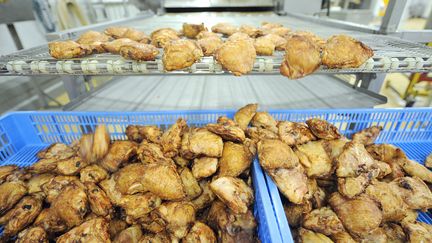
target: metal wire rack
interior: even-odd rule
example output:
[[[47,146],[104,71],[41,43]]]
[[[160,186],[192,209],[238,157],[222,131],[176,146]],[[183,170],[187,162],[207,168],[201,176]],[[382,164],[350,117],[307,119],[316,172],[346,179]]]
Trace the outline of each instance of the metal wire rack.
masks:
[[[138,62],[124,59],[120,55],[105,54],[97,54],[83,58],[63,60],[58,60],[53,58],[49,55],[47,46],[40,46],[34,48],[18,52],[8,55],[0,57],[0,75],[57,75],[61,74],[72,75],[135,75],[158,74],[225,74],[230,72],[225,71],[217,61],[212,57],[205,57],[190,67],[182,70],[167,72],[164,69],[160,54],[155,61]],[[330,69],[323,66],[316,73],[380,73],[403,72],[432,72],[432,48],[422,45],[406,41],[393,37],[355,32],[351,32],[350,35],[358,39],[371,47],[374,51],[375,55],[361,66],[357,68],[341,69]],[[273,56],[258,56],[251,74],[274,74],[279,73],[280,63],[282,62],[284,53],[277,50]]]

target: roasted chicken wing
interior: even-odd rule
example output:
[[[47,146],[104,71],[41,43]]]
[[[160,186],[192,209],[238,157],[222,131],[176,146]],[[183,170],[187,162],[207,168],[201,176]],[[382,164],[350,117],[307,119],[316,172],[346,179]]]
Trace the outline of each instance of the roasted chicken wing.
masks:
[[[143,233],[140,226],[138,225],[134,225],[132,226],[127,228],[118,233],[113,242],[116,243],[136,243],[140,242],[141,236],[142,238]]]
[[[167,223],[166,228],[169,233],[176,238],[180,239],[186,236],[192,224],[195,220],[195,214],[196,212],[194,207],[191,203],[187,202],[167,202],[169,203],[164,203],[156,209],[158,214],[160,215],[163,220]]]
[[[234,116],[234,120],[238,125],[241,129],[245,130],[248,126],[252,119],[255,115],[258,107],[258,104],[249,104],[245,106],[240,108],[235,114]]]
[[[99,216],[105,217],[112,213],[112,205],[109,199],[104,191],[95,184],[92,182],[88,182],[86,183],[85,183],[88,199],[91,211],[95,214]]]
[[[329,207],[321,207],[323,208],[316,209],[306,214],[303,220],[303,227],[310,230],[329,236],[344,231],[344,228],[336,213],[332,211]]]
[[[92,219],[81,224],[75,227],[66,233],[60,236],[57,240],[57,242],[62,243],[85,242],[96,242],[94,243],[110,242],[110,237],[108,231],[108,221],[100,217]]]
[[[290,226],[294,228],[297,228],[302,224],[304,216],[311,211],[312,211],[312,204],[308,201],[304,202],[306,203],[300,204],[287,203],[283,205],[284,209],[285,215]]]
[[[426,210],[432,208],[432,193],[426,184],[420,179],[416,177],[401,177],[394,180],[390,183],[392,189],[401,194],[402,198],[409,208],[414,209]]]
[[[251,121],[252,126],[269,130],[275,133],[278,133],[277,124],[276,120],[267,112],[256,112],[256,114],[254,116]]]
[[[179,173],[180,177],[186,193],[188,199],[193,199],[199,196],[202,192],[202,190],[198,183],[197,179],[193,176],[192,172],[186,167],[185,167],[181,169],[180,168]]]
[[[337,159],[336,169],[336,173],[338,177],[354,177],[360,175],[361,173],[365,173],[372,169],[375,165],[375,161],[369,154],[362,144],[350,142],[345,145],[344,150]]]
[[[27,189],[26,184],[20,181],[15,181],[17,182],[6,182],[0,185],[0,216],[7,212],[10,209],[27,193]]]
[[[213,181],[210,185],[211,189],[219,199],[225,203],[233,212],[238,213],[247,213],[249,205],[251,205],[254,198],[252,189],[243,181],[240,179],[232,177],[220,177]]]
[[[237,144],[232,142],[225,142],[224,144],[222,156],[219,161],[219,176],[228,176],[237,177],[247,169],[250,167],[252,160],[252,155],[247,147],[241,144]]]
[[[37,153],[37,157],[41,159],[53,159],[60,160],[69,158],[76,154],[75,153],[75,152],[72,148],[65,144],[61,143],[55,143],[42,150]]]
[[[223,148],[223,141],[221,137],[213,133],[206,129],[202,128],[196,129],[191,129],[187,137],[183,136],[182,146],[182,150],[186,153],[192,154],[192,157],[200,156],[215,157],[221,157]]]

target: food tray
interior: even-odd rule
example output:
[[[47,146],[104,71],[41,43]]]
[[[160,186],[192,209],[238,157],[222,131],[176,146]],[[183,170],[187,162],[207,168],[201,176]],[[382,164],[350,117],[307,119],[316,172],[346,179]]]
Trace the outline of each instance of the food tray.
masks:
[[[37,152],[50,144],[56,142],[62,142],[68,144],[77,139],[84,133],[88,133],[93,132],[97,124],[106,124],[109,130],[112,139],[117,140],[127,139],[124,133],[126,126],[130,124],[151,125],[157,125],[164,129],[175,123],[176,119],[180,117],[185,118],[190,126],[201,126],[211,122],[215,122],[219,116],[224,115],[232,117],[235,111],[174,111],[172,112],[137,112],[133,113],[115,112],[18,112],[10,113],[0,118],[0,165],[11,164],[15,164],[21,166],[27,166],[37,161],[36,154]],[[258,235],[262,243],[273,242],[281,242],[279,230],[266,185],[264,175],[257,161],[258,160],[254,160],[252,168],[252,176],[255,194],[254,213],[258,223]]]
[[[99,54],[95,54],[87,57],[64,60],[53,59],[49,54],[47,44],[0,57],[0,75],[57,75],[61,74],[70,75],[130,75],[167,74],[171,75],[188,74],[227,74],[228,72],[222,69],[222,66],[212,57],[204,57],[198,62],[187,68],[181,70],[166,72],[163,66],[161,55],[158,55],[155,61],[143,61],[141,62],[123,59],[121,56],[107,53]],[[314,73],[379,73],[402,72],[432,72],[432,48],[422,45],[402,40],[394,37],[368,34],[348,34],[363,42],[369,46],[374,50],[375,55],[358,68],[330,69],[322,66]],[[257,56],[252,72],[252,74],[280,74],[279,68],[284,56],[284,51],[275,51],[274,56]]]
[[[432,108],[412,108],[410,109],[351,109],[305,110],[273,111],[269,112],[278,120],[285,120],[301,122],[313,117],[324,119],[334,124],[345,135],[349,137],[354,133],[365,128],[375,125],[379,125],[384,128],[377,139],[377,143],[390,143],[402,148],[406,153],[409,158],[424,164],[425,159],[432,151]],[[294,242],[291,233],[282,205],[281,198],[277,187],[273,182],[271,178],[266,174],[266,181],[273,205],[281,234],[282,242]],[[432,225],[432,218],[431,213],[419,213],[418,220]]]

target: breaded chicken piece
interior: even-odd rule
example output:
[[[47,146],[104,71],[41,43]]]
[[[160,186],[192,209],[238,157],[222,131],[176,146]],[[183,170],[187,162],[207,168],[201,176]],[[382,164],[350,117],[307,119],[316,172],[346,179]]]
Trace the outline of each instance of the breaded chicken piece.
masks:
[[[341,135],[338,129],[332,124],[324,120],[316,118],[312,118],[307,120],[306,123],[307,124],[309,128],[315,136],[322,139],[329,140],[337,139],[341,137]]]
[[[227,70],[232,72],[235,76],[239,76],[243,74],[249,73],[253,68],[255,62],[256,54],[254,46],[252,41],[242,40],[238,40],[236,41],[228,41],[221,45],[219,49],[216,52],[215,56],[217,61]]]
[[[136,42],[132,40],[127,38],[120,38],[109,42],[102,43],[101,45],[105,50],[105,51],[109,52],[113,54],[119,54],[120,52],[121,47],[125,45],[134,43]]]
[[[116,39],[121,38],[122,38],[129,28],[128,27],[118,26],[111,26],[113,27],[109,27],[104,30],[104,34],[105,34],[112,37]]]
[[[244,40],[249,41],[253,43],[253,40],[255,39],[251,38],[248,34],[241,32],[237,32],[233,34],[228,37],[227,41],[229,41]]]
[[[256,52],[257,55],[266,56],[272,56],[276,46],[273,40],[269,39],[264,36],[256,39],[255,38],[254,45]]]
[[[196,211],[193,205],[189,202],[167,202],[164,203],[156,209],[157,213],[166,223],[166,229],[168,233],[172,236],[176,238],[182,238],[186,236],[188,232],[190,225],[195,221],[195,217]]]
[[[60,243],[81,242],[110,242],[110,239],[108,231],[108,221],[102,217],[98,217],[85,222],[80,225],[76,226],[66,233],[60,236],[56,241]]]
[[[283,38],[287,38],[290,34],[291,33],[291,29],[286,27],[275,27],[268,29],[262,28],[262,31],[263,35],[274,34],[272,35],[277,35]]]
[[[229,36],[233,34],[238,31],[238,28],[228,23],[219,23],[211,27],[212,32],[219,33]]]
[[[73,41],[69,40],[67,41],[59,41],[51,42],[48,44],[49,50],[50,55],[55,58],[58,59],[66,59],[77,58],[92,54],[91,53],[91,49],[83,47],[83,46]]]
[[[274,34],[267,34],[260,38],[263,38],[271,40],[275,46],[275,49],[280,51],[285,50],[286,46],[286,42],[287,42],[286,38],[284,38],[278,35]]]
[[[136,60],[141,61],[148,61],[155,60],[157,55],[159,54],[159,50],[154,46],[149,44],[144,44],[135,42],[131,42],[131,43],[124,44],[121,46],[119,51],[121,56],[126,59]]]
[[[311,141],[301,145],[297,145],[295,152],[307,173],[308,177],[324,177],[329,175],[332,171],[332,166],[333,168],[332,162],[325,150],[322,141]]]
[[[262,30],[261,30],[258,28],[252,26],[250,25],[244,24],[240,26],[239,31],[240,32],[245,33],[249,36],[253,38],[256,38],[262,35],[263,35]]]
[[[212,243],[216,243],[217,241],[216,236],[212,229],[208,226],[202,222],[196,221],[194,225],[193,225],[188,233],[185,238],[182,239],[183,242],[188,243],[196,243],[201,242]]]
[[[117,171],[121,164],[125,163],[131,158],[136,155],[137,146],[136,143],[129,141],[116,141],[111,144],[111,145],[107,155],[100,161],[99,165],[100,165],[105,169],[110,172],[114,172]]]
[[[240,128],[244,130],[247,128],[250,122],[255,115],[258,107],[258,104],[249,104],[243,107],[242,107],[235,113],[234,118],[235,123],[237,123]]]
[[[170,71],[183,69],[192,66],[195,62],[199,60],[203,57],[203,53],[200,47],[196,41],[186,40],[176,40],[164,46],[164,51],[162,59],[164,66],[165,70]]]
[[[380,126],[372,126],[370,127],[365,129],[354,134],[352,138],[353,142],[358,143],[364,144],[366,146],[374,143],[376,139],[379,135],[382,129],[382,127]]]
[[[259,128],[262,128],[267,129],[275,133],[278,133],[277,123],[275,119],[267,112],[256,112],[256,113],[252,119],[251,122],[252,126]]]
[[[202,157],[200,158],[195,158],[193,164],[192,169],[192,173],[195,178],[199,179],[208,177],[216,173],[218,166],[218,159],[216,158],[206,157]]]
[[[225,142],[224,144],[222,156],[219,161],[219,176],[228,176],[237,177],[247,169],[250,168],[252,161],[253,156],[250,152],[248,148],[242,144],[238,144],[231,142]]]
[[[181,39],[179,37],[179,36],[178,32],[173,29],[169,28],[161,28],[163,29],[159,29],[152,32],[150,36],[151,38],[151,44],[157,47],[158,48],[163,48],[172,41]]]
[[[223,43],[222,39],[221,38],[217,36],[218,37],[211,37],[201,38],[197,40],[198,45],[201,47],[204,56],[213,56],[219,48]]]
[[[319,47],[319,49],[323,49],[326,42],[324,39],[311,32],[307,31],[294,31],[296,32],[292,32],[288,33],[286,37],[288,38],[295,35],[303,37],[309,40],[313,43]]]
[[[330,68],[356,68],[360,66],[370,58],[374,55],[373,50],[361,42],[351,37],[344,35],[336,35],[329,38],[326,43],[323,49],[322,63]]]
[[[184,36],[191,39],[195,39],[198,34],[203,31],[206,31],[207,29],[204,25],[204,23],[199,24],[195,24],[183,23],[183,25],[182,27]]]
[[[290,147],[285,143],[279,140],[273,139],[265,139],[258,142],[258,153],[259,161],[262,167],[267,171],[279,168],[284,168],[289,169],[295,167],[299,164],[299,159]]]
[[[78,44],[84,45],[88,45],[92,51],[92,53],[100,53],[105,52],[105,50],[102,45],[103,43],[108,42],[111,38],[108,36],[102,33],[94,31],[87,31],[81,35],[77,41]]]
[[[271,170],[267,170],[267,172],[273,180],[279,189],[282,194],[291,202],[296,204],[300,204],[304,203],[306,197],[308,192],[308,179],[302,167],[299,165],[289,169],[283,168],[279,168]]]
[[[308,39],[304,37],[295,35],[289,38],[288,37],[285,47],[285,56],[280,68],[281,74],[290,78],[291,79],[296,79],[301,78],[316,71],[320,67],[321,61],[321,56],[319,47]]]
[[[316,138],[305,124],[287,121],[280,121],[277,125],[279,138],[284,142],[291,146],[294,145],[298,145],[306,143],[311,141],[316,140]]]
[[[312,230],[315,232],[323,234],[328,236],[339,233],[345,231],[345,230],[340,220],[336,214],[331,208],[327,207],[321,207],[323,208],[316,209],[306,214],[303,220],[303,227],[307,229]]]
[[[400,177],[390,182],[390,185],[395,192],[400,194],[405,203],[409,206],[410,209],[417,209],[425,211],[428,209],[432,208],[432,193],[426,184],[422,180],[417,177]]]
[[[248,210],[248,208],[252,203],[254,199],[253,190],[242,180],[237,178],[231,177],[219,177],[219,178],[210,183],[210,188],[219,199],[223,202],[235,213],[246,213]]]
[[[222,37],[218,34],[213,32],[210,32],[206,30],[205,30],[203,31],[202,31],[196,35],[196,39],[214,38],[219,38]]]

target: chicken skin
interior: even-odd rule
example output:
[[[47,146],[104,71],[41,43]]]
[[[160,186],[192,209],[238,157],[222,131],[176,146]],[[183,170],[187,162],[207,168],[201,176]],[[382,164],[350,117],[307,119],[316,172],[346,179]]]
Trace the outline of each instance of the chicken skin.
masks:
[[[126,59],[128,59],[140,61],[150,61],[155,60],[157,55],[159,54],[159,50],[154,46],[153,45],[134,42],[129,43],[123,44],[120,48],[119,52],[122,57]]]
[[[183,168],[179,170],[179,175],[181,179],[185,191],[188,199],[193,199],[199,196],[202,192],[202,190],[198,183],[197,179],[193,176],[192,172],[186,167]]]
[[[192,66],[195,62],[199,60],[203,57],[203,53],[200,47],[196,41],[186,40],[176,40],[164,46],[164,51],[162,59],[164,66],[165,70],[170,71],[183,69]]]
[[[304,243],[312,243],[316,242],[327,243],[332,243],[333,241],[329,238],[326,235],[309,230],[302,228],[299,229],[298,237],[298,241]]]
[[[268,34],[260,38],[264,38],[269,40],[272,41],[275,46],[275,49],[281,51],[285,50],[286,46],[286,44],[287,40],[284,38],[278,35],[274,34]]]
[[[303,227],[305,228],[328,236],[344,231],[344,228],[341,222],[335,213],[328,207],[321,207],[323,208],[316,209],[306,214],[303,220]]]
[[[382,127],[380,126],[372,126],[354,134],[353,137],[353,142],[358,143],[364,144],[366,146],[374,143],[376,139],[379,135],[382,129]]]
[[[284,209],[285,215],[290,226],[294,228],[297,228],[302,224],[304,216],[311,211],[312,211],[312,204],[308,201],[306,201],[306,202],[302,204],[286,203],[283,205]]]
[[[84,242],[110,242],[110,239],[108,231],[108,221],[100,217],[92,219],[81,224],[75,227],[66,233],[60,236],[57,240],[57,242],[61,243]]]
[[[252,119],[255,115],[258,107],[258,104],[249,104],[245,106],[240,108],[235,114],[234,116],[234,120],[238,125],[241,129],[245,130],[248,126]]]
[[[256,112],[256,113],[252,119],[251,122],[252,126],[259,128],[262,128],[267,129],[275,133],[279,132],[278,131],[277,127],[277,123],[275,119],[267,112]]]
[[[428,209],[432,208],[432,193],[426,184],[420,179],[416,177],[401,177],[392,181],[390,184],[393,189],[402,196],[402,198],[409,208],[413,209],[417,209],[425,211]]]
[[[360,66],[370,58],[374,55],[373,50],[361,42],[351,37],[344,35],[336,35],[329,38],[326,43],[323,49],[322,63],[330,68],[356,68]]]
[[[88,45],[89,47],[92,51],[92,53],[100,53],[105,52],[105,50],[102,45],[104,43],[109,41],[110,37],[102,33],[94,31],[87,31],[81,35],[77,41],[78,44],[84,45]]]
[[[213,181],[210,185],[211,189],[219,199],[225,203],[233,212],[238,213],[246,213],[248,209],[249,205],[251,205],[254,198],[252,189],[243,181],[239,179],[232,177],[220,177]]]
[[[88,200],[87,195],[84,189],[74,184],[70,184],[64,188],[60,194],[55,199],[51,206],[56,214],[65,222],[68,227],[73,227],[79,225],[84,221],[84,217],[87,212],[88,204]]]
[[[237,177],[247,169],[250,167],[252,160],[252,155],[247,147],[241,144],[236,144],[232,142],[225,142],[224,144],[222,156],[219,161],[219,176],[228,176]]]
[[[192,168],[192,172],[193,176],[197,179],[200,179],[208,177],[216,173],[218,166],[218,160],[217,158],[207,157],[203,157],[199,158],[195,158],[193,164]]]
[[[114,172],[117,171],[121,164],[126,163],[126,162],[135,155],[136,155],[137,146],[134,142],[126,141],[117,141],[113,142],[109,149],[108,154],[100,161],[100,165],[105,169],[110,172]]]
[[[375,161],[369,154],[362,144],[352,143],[354,142],[350,142],[345,145],[344,150],[337,159],[336,169],[336,173],[338,177],[354,177],[360,175],[361,173],[365,173],[372,169],[375,165]]]
[[[205,30],[206,31],[201,31],[200,33],[196,35],[196,39],[200,39],[213,38],[219,38],[219,40],[221,36],[219,34]]]
[[[180,118],[166,131],[165,131],[161,137],[161,142],[162,150],[164,154],[167,158],[172,158],[176,156],[181,146],[182,140],[182,138],[181,138],[187,127],[186,121],[184,119]]]
[[[244,24],[240,26],[239,30],[240,32],[248,34],[250,37],[255,38],[259,37],[259,36],[263,35],[262,30],[261,30],[258,28],[254,27],[250,25],[249,25]]]
[[[194,205],[194,206],[196,210],[201,210],[206,207],[210,206],[211,203],[215,200],[216,196],[210,188],[210,182],[209,182],[205,180],[201,180],[200,183],[200,187],[202,188],[202,192],[200,196],[190,202]]]
[[[276,27],[267,29],[263,28],[262,27],[262,31],[263,35],[267,35],[271,34],[279,36],[283,38],[287,38],[290,34],[291,33],[291,29],[286,27],[280,26],[282,27]]]
[[[197,40],[197,42],[200,47],[202,51],[204,56],[213,56],[219,48],[223,43],[223,40],[218,36],[214,37],[211,37],[201,38]]]
[[[295,153],[298,157],[300,162],[306,170],[308,177],[324,177],[330,174],[332,170],[332,162],[326,152],[323,145],[323,141],[311,141],[301,145],[297,145]]]
[[[48,233],[53,233],[64,232],[67,228],[67,226],[63,220],[56,214],[53,208],[44,208],[40,213],[35,220],[33,224],[35,226],[41,227],[42,228]]]
[[[113,26],[109,27],[104,30],[104,34],[105,34],[112,37],[116,39],[121,38],[123,37],[129,28],[128,27],[118,26]]]
[[[0,216],[7,212],[10,209],[27,193],[27,189],[26,185],[22,182],[20,181],[16,181],[18,182],[7,182],[0,185]]]
[[[427,224],[420,222],[415,222],[413,223],[402,223],[402,227],[403,227],[409,242],[428,242],[432,241],[432,231],[431,227]]]
[[[127,38],[120,38],[109,42],[102,43],[101,45],[104,49],[106,51],[113,54],[119,54],[120,52],[121,47],[125,46],[126,45],[135,43],[136,42],[132,40]]]
[[[139,146],[137,152],[137,154],[142,163],[165,163],[174,165],[174,161],[170,158],[165,157],[159,144],[152,143],[146,142],[148,141],[143,141]]]
[[[271,170],[279,168],[284,168],[288,169],[297,166],[299,162],[299,158],[297,156],[289,146],[281,141],[279,140],[267,139],[259,142],[258,145],[258,153],[259,161],[262,167],[266,170]]]
[[[227,38],[227,41],[233,41],[242,40],[249,41],[253,43],[253,38],[251,38],[248,34],[241,32],[237,32],[231,35]]]
[[[149,44],[151,41],[149,37],[143,32],[135,29],[133,28],[128,28],[127,30],[122,37],[123,38],[127,38],[137,42],[145,44]]]
[[[112,205],[109,199],[104,191],[95,184],[91,182],[86,182],[88,183],[85,183],[88,199],[91,211],[95,214],[103,217],[109,215],[112,211]]]
[[[158,48],[164,48],[165,46],[173,41],[178,40],[180,39],[178,33],[174,29],[168,28],[161,28],[163,29],[159,29],[152,32],[150,36],[151,40],[151,44],[157,47]]]
[[[49,50],[49,52],[52,57],[56,59],[66,59],[77,58],[92,54],[91,53],[91,49],[90,48],[86,48],[83,46],[73,41],[69,40],[67,41],[59,41],[51,42],[48,44]]]
[[[256,51],[256,54],[262,56],[272,56],[276,46],[273,40],[270,39],[265,37],[260,37],[256,39],[255,38],[254,45]]]
[[[232,72],[235,76],[239,76],[243,74],[249,73],[253,68],[255,62],[256,54],[254,46],[252,41],[242,40],[238,40],[236,41],[228,41],[222,44],[215,54],[216,60],[227,70]]]
[[[155,126],[148,126],[132,125],[128,125],[125,132],[129,140],[139,143],[140,143],[144,140],[146,140],[149,142],[159,144],[162,133],[161,129],[159,127]]]
[[[228,23],[219,23],[211,27],[212,32],[219,33],[224,35],[229,36],[233,34],[238,31],[238,28]]]
[[[150,192],[145,193],[138,193],[131,195],[126,195],[122,197],[119,205],[125,212],[126,216],[126,223],[132,224],[138,221],[142,218],[147,216],[150,212],[160,206],[162,201],[158,196]]]
[[[316,140],[316,138],[305,124],[287,121],[280,121],[277,125],[279,138],[284,142],[291,146],[294,145],[298,145],[306,143],[313,140]]]
[[[326,41],[322,38],[311,32],[307,31],[294,31],[296,32],[291,32],[286,35],[286,37],[295,36],[300,36],[307,39],[316,45],[321,49],[323,49],[326,43]]]
[[[61,143],[55,143],[40,151],[37,153],[37,157],[41,159],[52,159],[61,160],[69,158],[76,154],[75,153],[75,152],[72,148],[65,144]]]
[[[80,172],[80,181],[84,183],[87,182],[98,183],[108,177],[108,175],[107,171],[100,166],[96,164],[93,164],[83,168]]]
[[[244,142],[245,138],[245,134],[243,130],[239,127],[238,126],[226,125],[218,123],[219,124],[207,124],[206,128],[211,132],[212,132],[218,135],[227,141],[237,142],[241,143]]]
[[[201,242],[212,243],[216,243],[217,241],[215,234],[211,228],[205,224],[201,222],[197,221],[192,227],[189,232],[186,236],[182,241],[186,243],[196,243]]]
[[[190,227],[195,220],[195,209],[191,203],[187,202],[167,202],[169,203],[164,203],[156,209],[157,212],[166,223],[166,228],[169,233],[176,238],[182,238],[186,236]]]
[[[280,68],[280,73],[285,76],[291,79],[296,79],[301,78],[316,71],[320,67],[321,61],[321,56],[319,47],[308,39],[301,36],[295,35],[287,39],[285,49],[285,56]]]
[[[308,181],[307,177],[302,167],[298,165],[299,166],[288,169],[284,168],[279,168],[272,170],[267,171],[283,195],[291,202],[297,204],[302,204],[307,196],[308,190],[308,184],[307,186]]]
[[[223,141],[221,137],[203,128],[193,129],[190,131],[188,136],[183,138],[182,145],[182,149],[186,154],[188,153],[192,155],[192,157],[202,156],[213,157],[221,157],[223,148]]]
[[[12,174],[12,173],[18,169],[18,166],[14,165],[6,165],[4,166],[0,166],[0,184],[1,184],[5,181],[8,176]]]
[[[207,29],[204,25],[204,23],[199,24],[195,24],[183,23],[182,29],[183,31],[184,36],[188,37],[186,38],[194,39],[200,32],[208,30]]]
[[[19,243],[31,243],[35,242],[42,243],[48,243],[48,238],[47,234],[43,228],[39,227],[32,227],[24,230],[18,234],[18,238],[16,242]]]
[[[138,225],[134,225],[132,226],[127,228],[118,233],[113,242],[118,243],[126,243],[130,242],[132,243],[136,243],[140,242],[141,236],[142,238],[143,233],[140,226]]]
[[[327,122],[327,121],[316,118],[314,118],[306,121],[306,123],[314,135],[318,138],[329,140],[337,139],[341,138],[341,135],[338,129],[332,124]]]

